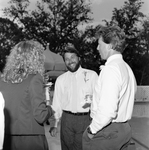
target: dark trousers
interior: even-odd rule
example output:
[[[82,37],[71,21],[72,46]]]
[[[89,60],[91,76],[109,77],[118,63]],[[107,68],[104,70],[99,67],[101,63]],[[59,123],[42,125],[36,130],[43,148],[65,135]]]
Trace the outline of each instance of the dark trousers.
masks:
[[[61,146],[62,150],[82,150],[82,137],[83,133],[87,127],[90,123],[90,118],[89,114],[87,115],[78,116],[66,113],[67,112],[63,112],[61,120],[61,132],[60,136],[61,140]]]
[[[88,137],[86,129],[85,132],[83,134],[83,150],[121,150],[124,144],[128,142],[131,138],[131,128],[129,124],[129,123],[125,122],[127,123],[112,123],[110,124],[106,127],[100,131],[91,139]]]
[[[43,135],[36,135],[32,136],[28,135],[21,136],[17,135],[19,136],[15,135],[5,135],[4,145],[3,150],[48,150],[48,145],[46,137]]]

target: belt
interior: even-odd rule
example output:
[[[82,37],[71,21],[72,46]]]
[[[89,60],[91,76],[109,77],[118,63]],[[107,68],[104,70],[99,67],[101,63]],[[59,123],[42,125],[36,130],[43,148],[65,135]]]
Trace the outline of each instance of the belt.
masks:
[[[89,115],[88,114],[90,113],[88,112],[80,112],[74,113],[70,111],[63,110],[63,112],[67,113],[68,114],[79,116]]]
[[[128,121],[124,121],[126,122],[111,122],[114,123],[120,124],[124,123],[128,123]]]

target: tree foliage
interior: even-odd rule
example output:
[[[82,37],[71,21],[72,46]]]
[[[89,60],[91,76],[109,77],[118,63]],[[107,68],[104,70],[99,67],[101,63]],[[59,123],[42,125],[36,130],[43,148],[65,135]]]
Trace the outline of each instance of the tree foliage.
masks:
[[[19,41],[23,38],[23,36],[22,31],[18,28],[17,24],[14,23],[8,19],[2,18],[0,18],[0,65],[1,71],[5,64],[6,58],[6,57],[10,52],[11,48]]]
[[[140,29],[140,33],[139,33],[137,45],[138,49],[136,51],[136,58],[133,64],[134,64],[135,68],[135,72],[137,75],[139,82],[140,85],[148,85],[149,83],[149,17],[146,17],[142,22],[142,28]]]
[[[90,21],[89,13],[91,13],[90,6],[89,2],[86,5],[85,0],[45,0],[37,1],[36,8],[37,9],[28,12],[27,9],[29,5],[29,0],[11,0],[11,4],[10,8],[8,8],[4,9],[5,14],[13,18],[13,21],[17,21],[22,28],[27,39],[36,39],[44,45],[48,43],[50,44],[49,46],[51,51],[57,52],[61,52],[63,44],[68,42],[73,41],[74,35],[76,31],[77,33],[78,27],[78,25],[81,23]]]

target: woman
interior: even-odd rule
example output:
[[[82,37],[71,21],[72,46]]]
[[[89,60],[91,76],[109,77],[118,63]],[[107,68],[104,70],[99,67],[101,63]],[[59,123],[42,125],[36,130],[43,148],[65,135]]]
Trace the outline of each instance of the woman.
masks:
[[[53,114],[52,108],[50,106],[46,106],[45,102],[44,85],[44,75],[43,77],[44,71],[44,54],[43,56],[44,48],[39,42],[30,40],[31,41],[23,41],[19,43],[12,49],[10,54],[7,59],[6,65],[3,72],[1,76],[0,85],[0,90],[4,96],[5,104],[5,129],[4,150],[10,150],[8,149],[15,150],[48,150],[48,146],[45,134],[43,123],[47,121]]]

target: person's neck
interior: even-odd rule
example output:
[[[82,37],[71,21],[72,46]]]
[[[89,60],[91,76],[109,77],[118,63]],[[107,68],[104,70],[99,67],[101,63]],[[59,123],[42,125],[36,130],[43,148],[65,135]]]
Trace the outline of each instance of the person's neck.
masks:
[[[111,56],[118,54],[122,54],[121,53],[117,51],[112,49],[108,58]]]

